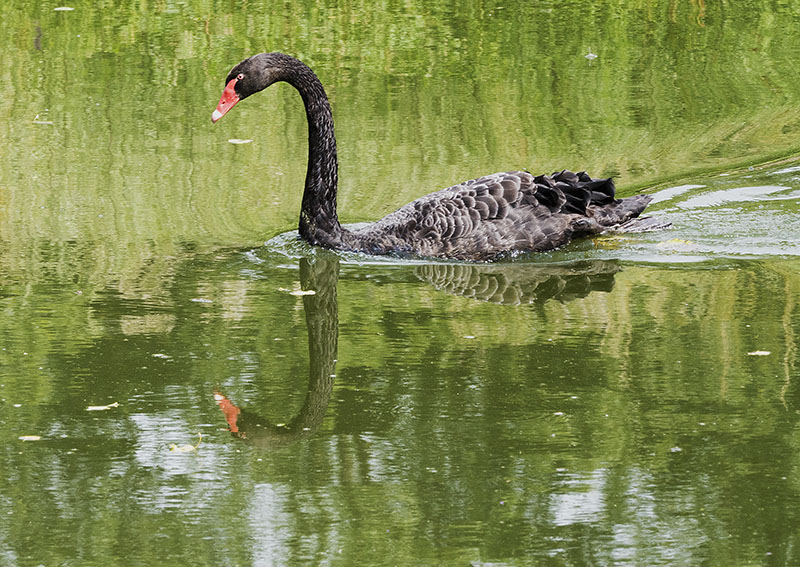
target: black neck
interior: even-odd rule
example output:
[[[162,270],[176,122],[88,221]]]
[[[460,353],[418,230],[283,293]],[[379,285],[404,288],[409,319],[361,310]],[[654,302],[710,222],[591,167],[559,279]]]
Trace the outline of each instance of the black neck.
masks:
[[[284,79],[299,91],[305,104],[309,129],[308,146],[308,164],[299,225],[300,235],[310,243],[329,246],[340,240],[342,235],[342,228],[338,220],[336,208],[338,173],[337,152],[331,108],[327,96],[321,83],[312,70],[302,63],[298,61]]]

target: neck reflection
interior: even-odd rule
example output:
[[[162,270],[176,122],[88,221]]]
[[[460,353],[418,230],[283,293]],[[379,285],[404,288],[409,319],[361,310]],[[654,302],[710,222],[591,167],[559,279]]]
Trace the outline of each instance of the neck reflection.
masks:
[[[278,447],[312,436],[321,425],[329,403],[334,383],[338,344],[338,308],[337,289],[339,274],[339,259],[332,254],[314,258],[302,258],[300,262],[300,281],[302,290],[315,292],[303,296],[309,348],[309,369],[308,390],[302,407],[297,415],[286,424],[275,424],[255,411],[239,407],[220,392],[215,392],[215,399],[225,417],[232,435],[255,445],[265,447]],[[571,264],[537,265],[528,263],[488,264],[430,264],[415,266],[415,277],[446,293],[504,305],[540,305],[549,300],[567,301],[597,292],[609,292],[613,288],[615,275],[622,269],[618,263],[606,261],[588,261]]]
[[[337,354],[338,328],[337,286],[339,266],[338,258],[333,257],[302,258],[300,264],[300,278],[302,290],[316,293],[302,296],[308,333],[309,355],[309,372],[308,391],[301,410],[292,420],[285,424],[274,424],[254,411],[236,406],[220,392],[215,392],[215,398],[227,421],[229,429],[234,436],[265,447],[283,445],[311,436],[321,425],[332,392]]]

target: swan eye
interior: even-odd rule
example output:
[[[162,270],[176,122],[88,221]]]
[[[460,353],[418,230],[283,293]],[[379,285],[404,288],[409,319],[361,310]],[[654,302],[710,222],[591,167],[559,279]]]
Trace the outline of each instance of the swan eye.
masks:
[[[241,73],[237,75],[237,80],[242,80],[244,77],[245,76]]]

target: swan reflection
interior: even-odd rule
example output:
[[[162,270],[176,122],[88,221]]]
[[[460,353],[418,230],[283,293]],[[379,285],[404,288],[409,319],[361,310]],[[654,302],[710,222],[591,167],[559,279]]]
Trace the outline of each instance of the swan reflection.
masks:
[[[290,443],[309,436],[321,425],[332,391],[337,353],[338,329],[337,285],[339,261],[333,257],[320,257],[313,259],[302,258],[300,264],[300,278],[302,291],[314,290],[314,294],[302,295],[308,334],[309,356],[309,372],[308,391],[301,410],[291,421],[280,425],[272,423],[257,412],[238,407],[219,392],[215,392],[215,400],[225,416],[231,434],[260,446],[270,447]]]
[[[477,300],[507,305],[531,304],[553,299],[564,301],[586,296],[593,291],[609,292],[613,287],[615,274],[621,269],[618,263],[609,261],[588,261],[573,264],[555,265],[508,264],[432,264],[419,266],[415,272],[420,279],[449,294],[469,297]]]
[[[336,256],[323,255],[312,259],[302,258],[300,262],[300,281],[302,290],[316,293],[302,295],[308,334],[309,356],[308,390],[301,411],[287,424],[274,424],[255,410],[238,407],[221,392],[215,392],[215,399],[226,419],[231,434],[250,443],[264,447],[276,447],[309,437],[320,427],[332,393],[337,356],[338,322],[337,288],[339,273],[339,260]],[[417,266],[414,272],[416,277],[447,293],[505,305],[540,304],[551,299],[565,301],[586,296],[593,292],[608,292],[613,288],[615,274],[622,268],[616,263],[605,261],[592,261],[564,265],[501,264],[488,265],[472,264],[434,264]]]

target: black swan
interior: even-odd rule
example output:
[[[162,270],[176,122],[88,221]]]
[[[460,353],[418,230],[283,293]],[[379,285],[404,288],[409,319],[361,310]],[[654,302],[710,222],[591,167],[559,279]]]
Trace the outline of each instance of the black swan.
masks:
[[[523,171],[497,173],[468,181],[417,199],[374,223],[354,231],[342,227],[337,217],[337,153],[331,109],[322,84],[310,68],[297,59],[282,53],[263,53],[252,56],[233,67],[225,81],[225,88],[211,119],[216,122],[241,100],[279,81],[286,81],[298,90],[305,105],[309,129],[307,173],[299,223],[299,236],[314,245],[369,254],[432,257],[477,261],[491,261],[520,252],[547,251],[564,245],[575,238],[611,230],[638,231],[664,227],[658,223],[628,222],[639,216],[652,198],[644,194],[617,200],[612,179],[593,179],[584,172],[576,173],[565,170],[555,174],[534,176]]]

